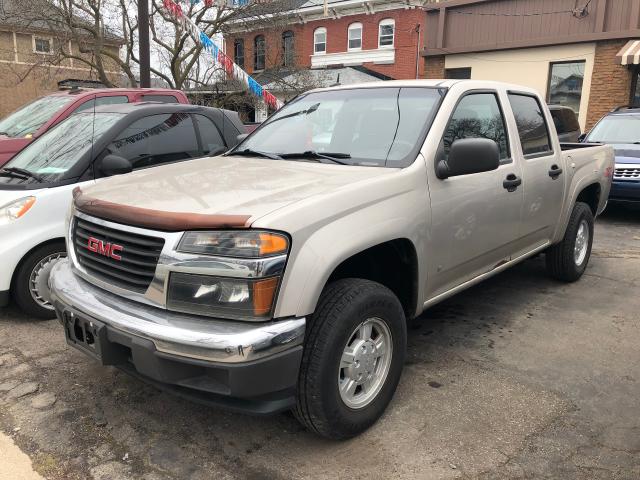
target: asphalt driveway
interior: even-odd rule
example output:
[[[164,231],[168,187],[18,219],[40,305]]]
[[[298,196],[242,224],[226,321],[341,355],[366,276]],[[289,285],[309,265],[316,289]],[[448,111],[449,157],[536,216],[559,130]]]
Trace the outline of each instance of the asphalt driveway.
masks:
[[[0,426],[31,458],[36,471],[50,479],[248,479],[333,478],[490,479],[548,478],[559,479],[640,479],[640,210],[614,208],[599,221],[591,264],[581,282],[567,286],[546,278],[542,257],[533,259],[435,307],[410,326],[408,360],[401,384],[388,412],[376,426],[358,438],[338,444],[322,440],[304,431],[290,415],[256,418],[219,411],[183,401],[149,387],[116,370],[99,366],[66,346],[57,321],[39,322],[25,317],[13,307],[0,312]]]

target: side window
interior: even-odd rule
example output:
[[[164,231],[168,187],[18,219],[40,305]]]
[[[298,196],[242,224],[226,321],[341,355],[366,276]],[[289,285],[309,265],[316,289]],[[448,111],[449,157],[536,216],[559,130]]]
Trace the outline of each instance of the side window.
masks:
[[[499,145],[501,163],[510,163],[510,154],[504,118],[500,108],[496,94],[492,93],[472,93],[462,98],[451,117],[443,138],[444,153],[447,157],[453,141],[468,138],[487,138],[495,141]]]
[[[109,152],[123,157],[131,161],[134,169],[140,169],[200,156],[198,144],[191,115],[182,113],[164,114],[148,116],[134,122],[121,133],[107,148]]]
[[[106,96],[104,97],[98,97],[97,99],[93,99],[86,102],[77,107],[74,113],[88,110],[94,108],[94,104],[97,107],[102,105],[123,104],[129,101],[127,96]]]
[[[560,109],[551,109],[551,114],[557,133],[560,134],[566,133],[568,130],[564,120],[564,111]]]
[[[196,114],[194,117],[196,121],[200,135],[203,151],[205,155],[212,154],[218,154],[226,151],[226,145],[218,129],[213,121],[203,115]]]
[[[176,97],[172,95],[158,95],[151,94],[147,95],[143,95],[142,97],[142,101],[149,101],[165,103],[179,103]]]
[[[511,106],[516,122],[524,156],[541,156],[553,153],[549,132],[544,116],[543,111],[537,99],[532,96],[520,94],[509,94],[509,98]]]

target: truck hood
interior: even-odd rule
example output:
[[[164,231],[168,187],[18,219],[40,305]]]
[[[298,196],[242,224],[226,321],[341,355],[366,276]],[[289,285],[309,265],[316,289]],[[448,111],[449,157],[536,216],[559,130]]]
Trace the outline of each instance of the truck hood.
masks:
[[[636,164],[640,163],[640,145],[630,144],[621,144],[617,145],[614,145],[615,159],[616,164]]]
[[[286,161],[241,157],[212,157],[157,167],[107,179],[81,193],[94,204],[114,205],[158,212],[224,216],[244,216],[248,218],[248,224],[276,210],[308,198],[394,172],[391,168],[333,165],[299,161]]]

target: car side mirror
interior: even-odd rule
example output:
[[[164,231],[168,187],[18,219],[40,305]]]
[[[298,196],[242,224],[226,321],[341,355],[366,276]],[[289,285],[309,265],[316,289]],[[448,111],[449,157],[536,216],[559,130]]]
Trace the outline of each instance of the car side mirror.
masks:
[[[497,169],[500,163],[500,153],[498,145],[495,141],[483,138],[468,138],[454,141],[451,146],[447,160],[440,160],[436,167],[436,174],[439,179],[445,179],[451,177],[491,171]]]
[[[104,175],[109,176],[124,174],[129,173],[134,169],[130,161],[120,156],[112,154],[109,154],[104,157],[100,163],[100,170]]]
[[[241,134],[237,135],[237,140],[238,144],[245,140],[249,135],[248,133],[243,133],[245,134]]]
[[[584,143],[586,139],[587,135],[585,132],[578,137],[578,142],[580,143]]]

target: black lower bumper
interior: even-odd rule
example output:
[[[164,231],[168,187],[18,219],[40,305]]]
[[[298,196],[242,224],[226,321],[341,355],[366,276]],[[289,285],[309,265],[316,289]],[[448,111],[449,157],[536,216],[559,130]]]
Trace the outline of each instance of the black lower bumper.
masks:
[[[301,346],[255,361],[239,363],[223,363],[200,360],[159,352],[152,341],[126,333],[94,320],[70,318],[68,313],[57,311],[58,317],[64,326],[67,343],[105,365],[113,365],[134,376],[161,389],[195,402],[250,414],[263,415],[276,413],[290,409],[295,405],[296,386],[302,354]]]

